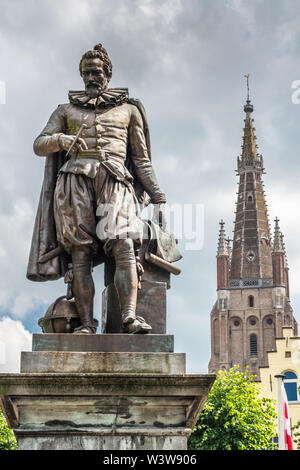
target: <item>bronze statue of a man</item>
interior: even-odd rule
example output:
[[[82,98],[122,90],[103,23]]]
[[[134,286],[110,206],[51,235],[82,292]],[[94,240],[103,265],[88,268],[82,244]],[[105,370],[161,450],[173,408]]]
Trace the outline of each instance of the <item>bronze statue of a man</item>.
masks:
[[[71,261],[73,270],[72,290],[82,325],[74,332],[78,334],[96,333],[93,321],[94,285],[92,274],[92,267],[102,262],[106,257],[114,256],[116,269],[114,280],[119,299],[122,317],[123,332],[143,333],[152,328],[135,315],[138,284],[136,253],[141,241],[141,236],[134,216],[139,217],[138,209],[144,200],[146,191],[154,205],[154,218],[161,216],[166,198],[159,186],[151,162],[149,134],[145,111],[140,101],[129,98],[127,89],[109,89],[108,84],[112,74],[112,64],[106,51],[100,44],[83,55],[79,69],[85,85],[85,91],[69,91],[69,103],[60,105],[53,113],[44,129],[34,142],[34,152],[40,156],[46,156],[45,175],[34,230],[27,274],[28,279],[35,281],[56,280],[65,274]],[[109,216],[114,218],[113,223],[114,230],[98,232],[97,226],[102,216],[98,208],[108,206],[113,208]],[[124,225],[120,222],[126,220],[127,224],[124,237]]]

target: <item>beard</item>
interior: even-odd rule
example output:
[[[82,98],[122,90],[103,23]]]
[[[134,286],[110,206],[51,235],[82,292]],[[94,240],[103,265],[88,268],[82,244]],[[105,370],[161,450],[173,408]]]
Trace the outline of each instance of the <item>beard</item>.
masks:
[[[95,98],[99,96],[104,92],[106,88],[104,83],[89,83],[91,84],[87,84],[85,88],[86,92],[86,94],[92,98]]]
[[[103,90],[101,86],[102,85],[89,85],[91,86],[86,86],[86,92],[91,98],[95,98],[99,96],[102,92]]]

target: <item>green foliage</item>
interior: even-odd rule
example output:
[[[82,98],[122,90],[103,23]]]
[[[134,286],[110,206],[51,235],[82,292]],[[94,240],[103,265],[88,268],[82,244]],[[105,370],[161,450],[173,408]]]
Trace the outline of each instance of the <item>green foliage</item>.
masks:
[[[295,426],[292,427],[293,435],[293,442],[296,443],[297,447],[297,450],[300,450],[300,421],[298,421]],[[298,393],[300,394],[300,386],[298,389]]]
[[[298,421],[295,426],[292,427],[293,435],[293,442],[295,442],[297,446],[297,450],[300,450],[300,421]],[[298,387],[298,392],[300,395],[300,387]]]
[[[227,372],[219,372],[196,424],[189,439],[189,449],[194,450],[269,450],[277,448],[271,439],[276,435],[276,420],[277,416],[274,405],[274,401],[266,398],[259,398],[260,384],[254,381],[255,376],[249,376],[247,371],[240,373],[236,365]]]
[[[13,432],[7,425],[5,418],[0,408],[0,451],[3,450],[16,450],[17,448],[17,443]]]
[[[293,442],[296,443],[297,449],[298,450],[300,450],[300,421],[298,421],[296,425],[292,427],[293,435]]]

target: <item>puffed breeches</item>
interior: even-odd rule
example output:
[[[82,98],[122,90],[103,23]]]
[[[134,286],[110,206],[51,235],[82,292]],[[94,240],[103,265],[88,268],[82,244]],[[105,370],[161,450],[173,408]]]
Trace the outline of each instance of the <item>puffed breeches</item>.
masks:
[[[95,178],[91,178],[82,174],[67,173],[61,172],[58,178],[54,195],[54,212],[58,241],[69,254],[74,247],[85,246],[90,246],[95,256],[99,247],[99,241],[103,243],[104,250],[108,254],[111,250],[115,240],[122,238],[131,238],[136,243],[140,244],[142,240],[142,222],[140,218],[140,208],[131,183],[115,180],[101,165]]]

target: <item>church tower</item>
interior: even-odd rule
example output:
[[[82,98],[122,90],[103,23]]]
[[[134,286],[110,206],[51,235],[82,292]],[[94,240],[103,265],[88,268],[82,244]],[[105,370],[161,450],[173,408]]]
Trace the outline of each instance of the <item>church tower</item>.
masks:
[[[217,256],[217,300],[211,313],[211,358],[209,364],[209,373],[215,373],[219,370],[227,370],[237,364],[242,371],[248,365],[250,373],[259,376],[259,367],[267,366],[267,351],[275,349],[275,337],[283,337],[282,326],[292,326],[294,335],[297,335],[297,326],[290,303],[289,282],[289,272],[285,248],[277,217],[275,221],[274,236],[272,241],[263,181],[264,168],[262,155],[258,153],[256,141],[254,122],[252,115],[254,109],[249,98],[249,84],[247,75],[248,95],[244,108],[245,116],[243,132],[242,152],[237,161],[237,172],[239,179],[236,207],[233,241],[233,246],[226,237],[224,221],[221,221],[220,226]]]

